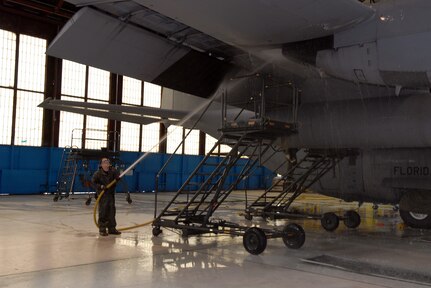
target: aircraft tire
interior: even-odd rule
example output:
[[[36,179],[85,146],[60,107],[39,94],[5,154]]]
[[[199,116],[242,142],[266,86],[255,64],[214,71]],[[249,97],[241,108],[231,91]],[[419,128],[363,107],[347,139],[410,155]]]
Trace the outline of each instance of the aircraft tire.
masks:
[[[348,210],[350,211],[346,211],[344,215],[344,219],[343,221],[346,227],[353,229],[356,228],[360,225],[361,221],[360,215],[355,211],[353,210]]]
[[[400,216],[406,225],[413,228],[427,229],[431,229],[431,215],[427,214],[421,214],[403,210],[400,209]]]
[[[243,245],[247,252],[254,255],[258,255],[264,251],[267,245],[267,239],[265,234],[263,230],[259,228],[255,227],[251,227],[253,228],[248,228],[245,232],[243,236]]]
[[[321,219],[321,224],[323,228],[327,231],[331,232],[337,229],[339,225],[339,219],[337,215],[335,213],[331,212],[326,212],[328,213],[324,213]]]
[[[289,248],[294,249],[298,249],[302,247],[305,242],[305,233],[303,229],[300,225],[293,223],[286,225],[284,229],[283,230],[283,234],[282,238],[285,245]]]

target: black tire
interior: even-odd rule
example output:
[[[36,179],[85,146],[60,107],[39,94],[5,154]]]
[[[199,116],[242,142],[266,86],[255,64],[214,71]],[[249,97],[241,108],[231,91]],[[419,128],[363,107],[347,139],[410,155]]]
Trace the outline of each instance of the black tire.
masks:
[[[128,194],[126,198],[126,199],[128,203],[128,204],[132,204],[133,201],[132,200],[130,194]]]
[[[321,219],[321,224],[323,228],[327,231],[331,232],[337,229],[339,225],[339,219],[337,215],[335,213],[331,212],[326,212],[328,213],[324,213]]]
[[[294,249],[298,249],[302,247],[305,242],[305,233],[302,227],[303,226],[293,223],[285,226],[283,230],[283,234],[282,238],[285,245],[289,248]]]
[[[85,205],[89,206],[90,205],[92,200],[90,196],[86,201],[85,204]]]
[[[250,221],[251,219],[252,221],[253,217],[250,213],[246,213],[244,216],[245,219]]]
[[[160,227],[156,226],[154,228],[153,226],[152,232],[153,236],[157,237],[158,235],[162,233],[162,229],[161,231]]]
[[[59,200],[59,196],[57,195],[55,195],[53,199],[53,202],[57,202]]]
[[[356,228],[360,225],[361,221],[361,217],[360,216],[356,211],[350,210],[346,212],[345,212],[343,221],[345,226],[352,229]]]
[[[259,228],[255,227],[251,227],[253,228],[248,228],[245,232],[243,236],[243,245],[247,252],[254,255],[258,255],[264,251],[267,245],[267,239],[265,234],[263,230]]]
[[[400,216],[406,225],[413,228],[427,229],[431,229],[431,215],[427,214],[422,214],[410,212],[411,211],[400,210]]]

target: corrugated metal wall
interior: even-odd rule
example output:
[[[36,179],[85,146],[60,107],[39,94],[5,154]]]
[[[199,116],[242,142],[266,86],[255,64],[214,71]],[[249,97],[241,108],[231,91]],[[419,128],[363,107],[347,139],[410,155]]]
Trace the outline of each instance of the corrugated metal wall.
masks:
[[[0,194],[31,194],[52,193],[56,191],[56,185],[63,149],[59,148],[12,146],[0,145]],[[132,175],[127,175],[123,178],[127,184],[118,185],[117,192],[127,191],[132,192],[153,191],[155,187],[155,176],[168,158],[167,154],[150,153],[133,171]],[[204,156],[184,155],[178,155],[173,158],[161,178],[159,187],[160,191],[177,191]],[[243,189],[246,185],[248,189],[264,189],[270,184],[274,175],[271,171],[263,167],[255,169],[255,173],[240,185],[239,189]],[[88,173],[80,164],[76,181],[74,191],[90,191],[88,187],[84,187],[80,178],[89,179],[98,165],[97,161],[90,161]],[[135,152],[121,152],[120,158],[126,168],[143,154]],[[245,160],[240,158],[238,167],[234,168],[234,173],[240,171]]]

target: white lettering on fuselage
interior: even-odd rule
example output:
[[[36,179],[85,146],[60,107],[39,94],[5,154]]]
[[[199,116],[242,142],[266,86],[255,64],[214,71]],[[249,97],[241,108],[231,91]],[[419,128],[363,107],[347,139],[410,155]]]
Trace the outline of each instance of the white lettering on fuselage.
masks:
[[[393,175],[396,176],[430,176],[430,168],[425,166],[422,167],[418,166],[410,166],[406,167],[394,166],[393,169]]]

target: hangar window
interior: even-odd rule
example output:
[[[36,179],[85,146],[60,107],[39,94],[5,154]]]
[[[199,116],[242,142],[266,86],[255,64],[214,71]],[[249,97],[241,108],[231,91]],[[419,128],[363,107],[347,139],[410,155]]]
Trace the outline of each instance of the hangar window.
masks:
[[[109,103],[109,86],[110,76],[109,72],[69,61],[63,59],[62,70],[61,100],[66,100],[82,102],[101,103]],[[90,116],[86,116],[62,111],[60,115],[59,142],[59,146],[68,146],[70,145],[88,149],[99,149],[107,146],[107,119]],[[82,136],[85,135],[85,140],[82,144]]]
[[[44,97],[45,74],[46,58],[45,54],[47,41],[44,39],[23,35],[19,35],[19,40],[18,74],[17,83],[18,87],[16,107],[15,141],[15,145],[41,146],[42,142],[43,109],[37,108],[37,105],[43,101]]]
[[[16,45],[16,34],[5,30],[0,30],[0,63],[2,63],[0,66],[0,111],[3,119],[0,125],[1,132],[0,135],[0,144],[11,144],[12,132],[13,106],[14,90],[13,91],[14,84]]]
[[[61,89],[62,93],[61,98],[63,100],[84,102],[85,100],[86,66],[71,61],[63,60],[62,65],[62,76]],[[59,147],[71,146],[75,145],[81,148],[81,137],[84,120],[84,115],[69,112],[61,111],[60,116],[59,143]],[[72,140],[72,132],[73,134],[73,138],[77,138]]]
[[[109,72],[91,67],[89,67],[88,76],[88,95],[87,102],[92,103],[98,103],[109,104],[109,99],[110,74]],[[86,116],[86,134],[85,149],[94,149],[107,148],[107,142],[108,120],[102,118],[91,116]]]
[[[13,89],[6,89],[0,88],[0,104],[1,102],[0,108],[2,120],[0,126],[1,131],[0,136],[0,144],[10,144],[11,140],[12,130],[13,108]]]
[[[190,130],[182,127],[174,125],[170,125],[168,128],[167,139],[167,153],[174,153],[175,150]],[[199,130],[192,130],[188,136],[185,141],[178,149],[175,154],[180,154],[199,155]]]
[[[206,133],[205,146],[205,153],[207,154],[213,147],[217,141],[217,139],[207,134]],[[229,153],[231,149],[231,147],[223,144],[224,145],[221,145],[214,150],[212,154],[217,154],[221,155]]]
[[[125,122],[121,122],[121,132],[120,143],[122,151],[139,151],[140,141],[141,125],[139,124]],[[123,105],[128,106],[140,106],[142,102],[142,81],[127,77],[123,77],[123,88],[122,101]]]
[[[160,124],[157,122],[146,125],[134,124],[135,123],[121,122],[121,150],[128,151],[140,151],[159,152],[159,144]],[[122,104],[127,106],[136,106],[140,107],[145,106],[160,108],[161,96],[161,88],[160,86],[123,76],[123,85]]]
[[[146,125],[143,125],[142,130],[142,151],[159,152],[160,130],[160,124],[157,122]],[[144,84],[143,105],[151,107],[160,108],[161,102],[161,86],[146,82]]]
[[[188,136],[185,141],[184,154],[194,155],[198,155],[199,153],[199,130],[192,130]],[[186,136],[189,131],[191,131],[189,129],[185,129],[184,133],[185,133]]]
[[[184,135],[183,132],[183,127],[174,125],[170,125],[167,130],[167,153],[171,154],[175,152],[175,150],[178,146],[182,140]],[[183,145],[181,145],[178,149],[175,154],[182,154],[183,152]]]
[[[146,106],[160,108],[161,104],[161,86],[156,85],[151,83],[145,82],[144,85],[144,100],[143,105]]]
[[[16,52],[16,34],[8,31],[0,30],[0,49],[1,47],[0,54],[1,59],[0,72],[0,85],[4,87],[8,87],[12,88],[14,85],[15,58]]]
[[[147,125],[143,125],[142,134],[142,151],[149,152],[155,152],[153,153],[159,152],[159,135],[160,125],[157,121],[156,123],[152,123]]]
[[[36,107],[43,100],[44,94],[45,76],[46,58],[45,53],[47,42],[45,39],[20,34],[16,34],[5,30],[0,30],[0,100],[1,102],[0,111],[4,119],[1,125],[2,132],[0,139],[0,144],[24,145],[37,146],[42,145],[42,130],[43,110]]]

